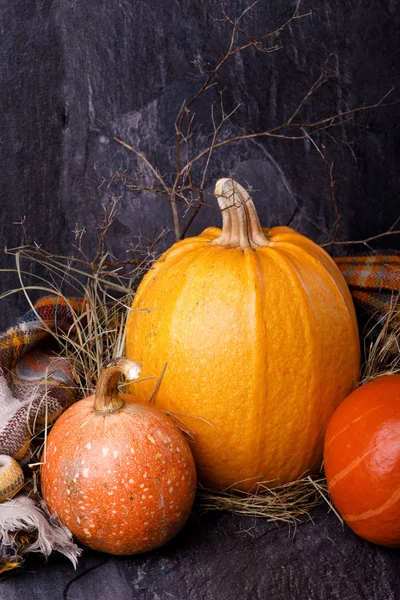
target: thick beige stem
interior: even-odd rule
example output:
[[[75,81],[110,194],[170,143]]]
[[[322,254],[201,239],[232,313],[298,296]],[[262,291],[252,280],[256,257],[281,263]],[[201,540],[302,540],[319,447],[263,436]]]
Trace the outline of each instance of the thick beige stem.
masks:
[[[238,248],[243,249],[250,248],[254,250],[261,246],[267,246],[269,243],[263,232],[253,203],[248,193],[240,184],[229,178],[224,178],[217,181],[214,192],[221,210],[223,222],[221,236],[211,242],[211,244],[223,245],[230,248]]]
[[[132,381],[138,378],[142,367],[138,363],[126,358],[119,358],[114,361],[100,374],[96,388],[94,406],[95,411],[101,413],[110,413],[118,411],[123,405],[123,401],[118,391],[118,384],[121,374],[125,376],[126,381]]]

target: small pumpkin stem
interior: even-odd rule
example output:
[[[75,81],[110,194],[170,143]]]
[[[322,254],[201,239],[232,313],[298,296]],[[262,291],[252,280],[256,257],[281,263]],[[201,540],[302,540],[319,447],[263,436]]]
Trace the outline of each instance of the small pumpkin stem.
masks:
[[[121,374],[125,376],[126,381],[132,381],[138,378],[142,367],[138,363],[126,358],[119,358],[114,361],[105,369],[101,373],[98,380],[95,393],[94,410],[100,413],[110,413],[118,411],[122,407],[124,403],[122,398],[118,391],[118,384]]]
[[[267,246],[269,243],[263,232],[252,200],[247,191],[238,183],[232,179],[224,178],[217,181],[215,188],[215,195],[222,213],[223,224],[221,236],[211,242],[211,244],[223,245],[230,248],[239,248],[243,250],[249,248],[255,250],[261,246]]]

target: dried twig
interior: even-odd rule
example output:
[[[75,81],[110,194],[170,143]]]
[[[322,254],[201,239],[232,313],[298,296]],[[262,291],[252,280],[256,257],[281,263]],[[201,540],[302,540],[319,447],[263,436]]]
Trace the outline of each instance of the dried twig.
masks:
[[[383,238],[389,236],[396,235],[400,235],[400,229],[398,230],[393,229],[393,224],[387,231],[359,240],[354,240],[336,241],[334,238],[332,241],[326,242],[321,244],[322,247],[326,247],[334,245],[337,246],[361,245],[365,245],[369,250],[373,250],[369,243]],[[400,216],[396,219],[395,224],[400,220]]]
[[[342,111],[313,121],[303,121],[300,117],[305,106],[320,88],[337,74],[329,67],[333,54],[329,55],[324,64],[320,74],[285,121],[258,132],[244,133],[221,139],[225,127],[240,105],[236,105],[232,110],[225,112],[221,93],[220,114],[217,120],[215,106],[211,106],[211,119],[212,131],[210,144],[192,156],[191,141],[195,116],[194,107],[201,96],[215,84],[218,75],[232,57],[251,48],[258,52],[267,53],[278,51],[282,48],[282,43],[276,43],[276,39],[293,23],[310,16],[311,12],[300,13],[301,0],[297,1],[295,8],[291,15],[272,31],[256,36],[248,34],[244,22],[246,17],[262,0],[257,0],[251,4],[236,18],[229,15],[226,6],[221,3],[222,20],[231,28],[226,51],[213,68],[206,68],[199,56],[194,62],[206,78],[189,100],[183,102],[175,121],[175,161],[174,172],[168,182],[151,162],[144,152],[116,136],[111,138],[136,155],[141,166],[145,167],[152,175],[157,186],[153,187],[143,184],[140,171],[134,176],[123,175],[119,178],[113,178],[113,182],[120,181],[132,190],[149,192],[169,201],[171,205],[176,239],[183,238],[205,202],[204,196],[208,170],[215,151],[231,144],[257,138],[266,138],[290,140],[307,140],[312,143],[326,165],[328,170],[335,220],[332,241],[325,245],[335,244],[340,222],[335,190],[334,163],[327,155],[325,144],[319,143],[317,137],[322,135],[336,143],[340,141],[346,145],[354,157],[354,152],[349,143],[333,136],[331,130],[346,125],[358,125],[354,119],[355,115],[384,106],[392,88],[375,103]],[[178,210],[179,205],[186,206],[185,215],[190,208],[191,213],[185,224],[181,226]],[[194,175],[194,166],[202,165],[201,172]]]

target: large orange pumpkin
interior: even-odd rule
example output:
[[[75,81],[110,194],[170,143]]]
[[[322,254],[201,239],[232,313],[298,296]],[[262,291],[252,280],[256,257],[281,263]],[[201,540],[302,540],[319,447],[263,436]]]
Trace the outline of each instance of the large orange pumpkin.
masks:
[[[215,193],[222,211],[223,229],[208,228],[201,235],[179,241],[164,253],[142,280],[133,302],[126,333],[126,355],[143,364],[143,375],[159,375],[167,365],[156,399],[156,406],[178,415],[194,433],[193,450],[200,480],[205,486],[220,490],[231,486],[248,491],[256,482],[268,480],[271,486],[289,481],[319,470],[322,461],[323,439],[327,423],[335,408],[352,390],[358,381],[360,354],[357,324],[350,292],[335,263],[321,247],[286,226],[262,230],[252,201],[242,186],[230,179],[222,179],[217,182]],[[146,382],[135,388],[139,395],[150,394],[152,382]]]
[[[80,401],[70,407],[56,422],[49,435],[41,469],[41,483],[43,496],[50,508],[83,544],[94,549],[114,554],[132,554],[151,550],[165,543],[177,533],[188,518],[195,496],[196,476],[193,458],[188,444],[172,418],[147,403],[139,404],[133,396],[117,393],[118,378],[122,372],[130,380],[138,374],[139,366],[129,359],[120,359],[100,374],[95,396]]]
[[[400,547],[400,375],[388,375],[376,379],[362,386],[352,393],[336,410],[329,423],[326,434],[324,454],[324,464],[329,490],[335,505],[345,521],[360,536],[374,543],[392,547]]]

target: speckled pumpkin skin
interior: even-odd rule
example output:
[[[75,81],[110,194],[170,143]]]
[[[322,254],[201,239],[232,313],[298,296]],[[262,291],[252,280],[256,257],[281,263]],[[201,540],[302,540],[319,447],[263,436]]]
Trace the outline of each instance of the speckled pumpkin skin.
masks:
[[[172,419],[159,410],[147,404],[138,404],[133,396],[123,395],[124,407],[115,413],[101,414],[94,412],[94,396],[75,403],[60,417],[49,434],[44,462],[41,471],[41,483],[43,496],[50,508],[71,531],[81,543],[93,549],[113,554],[132,554],[145,552],[165,544],[182,528],[190,513],[195,496],[196,476],[194,461],[188,444]]]

